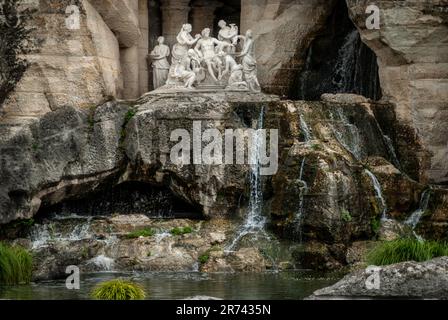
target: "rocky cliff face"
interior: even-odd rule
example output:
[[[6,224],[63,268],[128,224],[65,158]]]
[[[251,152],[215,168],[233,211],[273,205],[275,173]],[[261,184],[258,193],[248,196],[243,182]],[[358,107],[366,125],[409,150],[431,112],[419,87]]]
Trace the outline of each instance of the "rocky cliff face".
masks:
[[[447,100],[448,84],[447,80],[448,64],[448,46],[446,42],[448,31],[447,23],[448,15],[446,1],[437,0],[420,2],[412,1],[379,1],[375,4],[380,8],[381,25],[379,30],[367,30],[365,26],[365,9],[370,1],[354,1],[348,0],[347,2],[351,16],[360,31],[362,39],[376,54],[378,58],[381,85],[384,95],[396,105],[399,122],[415,129],[418,137],[422,140],[423,144],[432,154],[430,167],[424,172],[432,182],[443,183],[447,181],[448,168],[447,164],[448,152],[446,138],[448,134],[446,126],[442,125],[447,119]]]

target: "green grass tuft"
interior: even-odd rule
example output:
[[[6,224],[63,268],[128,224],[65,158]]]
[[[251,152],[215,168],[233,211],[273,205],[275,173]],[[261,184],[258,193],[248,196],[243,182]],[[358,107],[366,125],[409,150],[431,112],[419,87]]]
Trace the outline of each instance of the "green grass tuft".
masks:
[[[155,235],[156,234],[155,230],[154,230],[150,228],[145,228],[145,229],[133,231],[126,235],[127,238],[130,239],[134,239],[142,237],[151,237]]]
[[[200,264],[205,264],[209,261],[210,257],[210,256],[209,252],[207,252],[199,256],[198,260]]]
[[[193,231],[194,230],[190,227],[189,226],[185,227],[178,227],[174,228],[170,231],[172,235],[177,236],[192,233]]]
[[[91,298],[98,300],[143,300],[146,296],[144,289],[139,285],[132,282],[121,279],[115,279],[101,283],[94,288],[91,294]]]
[[[344,222],[348,222],[347,223],[352,221],[352,217],[349,211],[345,209],[344,208],[341,212],[341,217]]]
[[[0,243],[0,285],[10,285],[27,284],[31,282],[33,263],[31,254],[23,248],[18,246],[11,246]]]
[[[434,258],[448,255],[448,244],[434,241],[426,241],[422,242],[415,239],[408,238],[410,239],[400,239],[381,243],[367,254],[367,263],[370,265],[375,265],[379,266],[393,264],[406,261],[412,261],[421,262],[433,259]]]

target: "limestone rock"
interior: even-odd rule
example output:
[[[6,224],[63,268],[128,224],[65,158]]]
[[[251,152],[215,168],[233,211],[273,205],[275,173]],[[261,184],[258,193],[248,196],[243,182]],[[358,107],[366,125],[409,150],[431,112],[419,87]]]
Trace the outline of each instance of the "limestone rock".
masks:
[[[409,124],[416,130],[418,137],[422,139],[424,146],[432,153],[430,166],[426,170],[426,174],[432,182],[438,183],[447,182],[448,164],[448,148],[445,140],[448,135],[448,127],[439,124],[447,122],[448,88],[448,46],[446,42],[448,14],[445,9],[446,1],[440,0],[422,1],[424,2],[382,0],[375,3],[380,8],[380,30],[367,30],[365,22],[366,17],[365,10],[371,2],[367,0],[347,0],[348,7],[352,18],[360,31],[362,39],[376,54],[378,59],[381,86],[385,96],[396,104],[398,118],[401,123]]]
[[[397,298],[422,299],[448,299],[448,257],[442,257],[433,260],[421,263],[411,262],[407,262],[381,267],[378,272],[379,277],[377,282],[378,286],[367,286],[368,278],[373,276],[372,272],[361,270],[352,273],[346,276],[340,281],[333,286],[318,290],[308,299],[374,299]]]
[[[306,1],[268,0],[263,4],[250,0],[242,0],[242,24],[241,28],[243,32],[249,29],[253,30],[256,44],[256,56],[259,68],[259,80],[266,91],[282,95],[287,95],[291,84],[303,61],[303,52],[305,52],[314,36],[324,24],[326,19],[331,13],[335,1],[328,1],[316,0]]]

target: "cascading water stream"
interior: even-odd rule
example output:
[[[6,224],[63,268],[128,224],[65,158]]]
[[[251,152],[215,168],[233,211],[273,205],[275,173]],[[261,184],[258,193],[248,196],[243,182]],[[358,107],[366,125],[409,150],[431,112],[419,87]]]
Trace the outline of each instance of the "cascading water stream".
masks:
[[[35,249],[46,247],[49,243],[62,242],[71,242],[89,239],[91,239],[92,235],[90,231],[91,222],[92,218],[82,218],[78,217],[75,219],[85,220],[79,223],[74,227],[70,233],[64,234],[55,230],[54,224],[38,224],[34,226],[31,231],[30,236],[32,243],[32,248]],[[69,219],[73,219],[73,217],[55,217],[54,219],[57,221]]]
[[[396,168],[401,169],[401,164],[397,156],[396,151],[393,145],[392,141],[389,136],[383,134],[384,139],[386,146],[387,147],[392,161]]]
[[[415,230],[425,212],[427,211],[431,195],[431,189],[427,189],[422,193],[420,202],[419,207],[416,211],[412,213],[412,214],[404,223],[410,226],[411,226],[413,230]]]
[[[342,111],[338,107],[337,112],[338,122],[335,118],[334,114],[330,111],[330,117],[333,123],[331,127],[336,138],[339,143],[348,151],[354,156],[356,160],[362,160],[362,154],[361,139],[359,131],[356,125],[350,123],[349,121]],[[335,127],[336,123],[342,124],[342,126]]]
[[[382,212],[382,218],[383,220],[387,220],[387,204],[383,196],[381,184],[379,182],[377,178],[370,170],[366,169],[364,170],[371,179],[376,195],[377,200],[381,208]]]
[[[236,236],[230,245],[226,249],[226,251],[234,251],[236,246],[242,238],[249,234],[266,234],[264,229],[266,222],[266,218],[262,215],[263,203],[263,190],[260,171],[260,154],[263,143],[263,135],[261,130],[264,124],[264,108],[262,106],[259,117],[255,124],[256,129],[254,133],[253,142],[251,146],[251,159],[252,159],[250,167],[251,171],[250,178],[250,196],[248,208],[248,213],[244,222],[238,231]]]
[[[354,79],[353,74],[356,74],[356,48],[358,43],[359,35],[358,31],[355,29],[347,35],[345,39],[343,44],[338,53],[338,60],[335,66],[334,72],[332,80],[333,86],[336,88],[337,92],[350,92],[351,87],[353,87],[352,83]]]
[[[299,182],[302,183],[302,187],[300,187],[299,198],[299,208],[294,219],[295,233],[295,234],[301,243],[302,241],[302,229],[304,210],[304,197],[307,193],[308,191],[308,187],[307,183],[303,179],[303,175],[306,162],[306,157],[304,157],[301,163],[300,171],[299,176]]]
[[[304,142],[308,144],[312,139],[312,134],[310,129],[303,115],[300,115],[299,119],[300,121],[301,130],[303,134],[304,140]]]

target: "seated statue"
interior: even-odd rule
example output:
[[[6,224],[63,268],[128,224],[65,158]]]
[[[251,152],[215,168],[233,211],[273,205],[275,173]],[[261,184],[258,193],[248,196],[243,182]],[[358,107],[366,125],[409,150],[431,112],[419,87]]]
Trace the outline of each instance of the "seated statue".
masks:
[[[188,49],[201,38],[198,34],[194,39],[191,35],[192,27],[190,24],[183,25],[181,30],[177,37],[177,43],[173,46],[172,55],[172,64],[169,71],[165,88],[181,88],[194,89],[193,85],[196,80],[196,74],[192,67],[192,60],[197,60],[194,50]]]
[[[222,61],[220,57],[216,53],[216,47],[224,48],[222,47],[232,46],[231,44],[224,42],[218,40],[210,36],[210,28],[205,28],[202,32],[202,37],[197,43],[194,49],[202,59],[210,75],[215,82],[219,82],[218,78],[221,78],[222,68]],[[216,75],[214,70],[218,70],[218,76]]]

